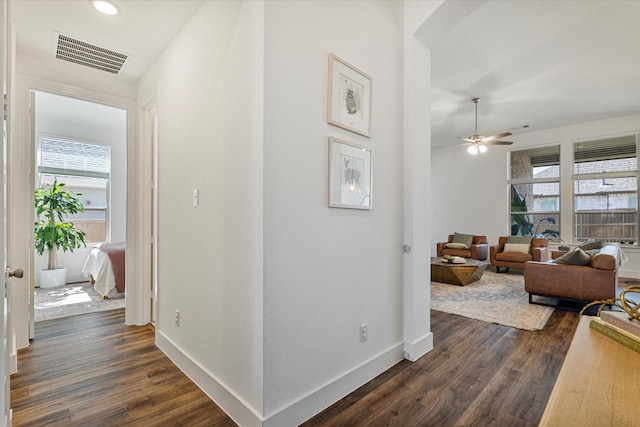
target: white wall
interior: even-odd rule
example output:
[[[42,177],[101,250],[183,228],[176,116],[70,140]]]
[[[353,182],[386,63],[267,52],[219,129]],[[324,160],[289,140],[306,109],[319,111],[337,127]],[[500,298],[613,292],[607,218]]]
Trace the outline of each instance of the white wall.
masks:
[[[37,136],[43,134],[87,141],[109,146],[111,150],[110,213],[110,242],[126,241],[126,193],[127,127],[126,110],[43,92],[36,92],[35,101],[36,105],[35,120]],[[91,248],[91,244],[84,248],[77,249],[72,253],[59,251],[59,265],[68,268],[67,279],[69,283],[88,280],[82,274],[82,268]],[[47,266],[47,252],[41,256],[36,255],[35,260],[36,285],[39,282],[39,271]]]
[[[262,413],[263,389],[263,229],[262,220],[263,184],[263,6],[262,2],[206,1],[141,81],[138,88],[140,100],[151,90],[156,92],[159,125],[158,240],[159,257],[158,272],[159,312],[156,332],[158,345],[241,425],[254,425]],[[199,189],[199,207],[192,207],[192,189]],[[180,326],[175,325],[174,312],[180,310]]]
[[[304,1],[273,1],[265,5],[265,362],[264,416],[281,425],[294,425],[296,408],[303,412],[314,405],[302,398],[331,401],[342,396],[331,388],[351,390],[341,381],[350,374],[361,379],[374,376],[402,358],[402,350],[403,138],[403,60],[402,3],[370,1],[344,2]],[[326,115],[328,53],[333,53],[373,77],[372,137],[368,138],[327,124]],[[373,209],[369,211],[328,208],[328,136],[334,136],[364,145],[373,151]],[[368,323],[368,342],[359,343],[359,324]]]
[[[140,99],[155,91],[159,118],[159,307],[156,343],[241,425],[289,426],[298,424],[402,359],[403,353],[403,62],[403,4],[399,2],[233,1],[205,2],[137,87]],[[368,138],[326,124],[328,53],[333,53],[373,76],[372,138]],[[372,211],[328,209],[328,136],[335,136],[370,147],[373,153],[374,195]],[[428,334],[428,313],[415,317],[425,322],[415,332],[421,336]],[[359,324],[368,323],[369,339],[359,343]],[[192,189],[199,189],[200,207],[192,207]],[[180,326],[174,325],[175,310],[180,310]],[[426,287],[427,276],[415,279]],[[428,312],[428,297],[422,309]]]
[[[573,141],[598,138],[640,131],[640,114],[621,117],[577,124],[556,128],[518,134],[513,136],[514,145],[507,147],[491,146],[485,155],[474,157],[467,154],[464,146],[432,150],[432,168],[433,176],[443,177],[439,180],[435,179],[432,187],[434,204],[432,230],[432,247],[455,231],[487,235],[490,244],[496,244],[499,236],[509,234],[509,196],[507,184],[508,172],[507,156],[508,150],[514,150],[537,146],[561,144],[562,155],[569,159],[564,153],[570,153]],[[624,248],[630,260],[624,264],[620,272],[621,277],[640,278],[640,248]],[[571,168],[562,168],[562,193],[571,192]],[[563,241],[571,243],[571,226],[563,225],[561,230]],[[563,203],[562,207],[563,223],[571,217],[571,204]]]
[[[446,241],[448,235],[456,232],[486,235],[490,243],[497,242],[498,237],[508,232],[507,177],[507,151],[502,147],[492,147],[482,156],[473,157],[468,154],[464,145],[445,149],[432,149],[431,169],[432,173],[432,220],[431,224],[432,236],[432,250],[435,257],[436,242]]]

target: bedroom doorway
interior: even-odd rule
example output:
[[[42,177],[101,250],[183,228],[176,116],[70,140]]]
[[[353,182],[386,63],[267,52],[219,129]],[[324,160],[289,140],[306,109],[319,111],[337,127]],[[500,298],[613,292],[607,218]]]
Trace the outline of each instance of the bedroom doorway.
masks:
[[[66,219],[84,232],[86,246],[70,252],[58,251],[59,265],[68,269],[66,283],[52,288],[40,286],[40,270],[47,269],[46,254],[34,254],[34,296],[31,311],[34,322],[56,318],[124,307],[124,249],[118,258],[112,258],[104,246],[117,242],[126,243],[127,194],[127,110],[98,103],[42,91],[32,90],[30,94],[31,118],[35,188],[49,186],[54,179],[65,183],[65,190],[76,193],[84,207],[84,211]]]

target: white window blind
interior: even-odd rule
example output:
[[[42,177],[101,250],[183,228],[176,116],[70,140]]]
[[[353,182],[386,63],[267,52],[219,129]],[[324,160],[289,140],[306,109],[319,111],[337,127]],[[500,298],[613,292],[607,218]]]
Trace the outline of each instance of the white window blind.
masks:
[[[108,175],[109,171],[109,147],[102,145],[77,142],[54,138],[42,137],[40,140],[39,165],[41,170],[63,170],[80,172],[84,172],[88,175]]]

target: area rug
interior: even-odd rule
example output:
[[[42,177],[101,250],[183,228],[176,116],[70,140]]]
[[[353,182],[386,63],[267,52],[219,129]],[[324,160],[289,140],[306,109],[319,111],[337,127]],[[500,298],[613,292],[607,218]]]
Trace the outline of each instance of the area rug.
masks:
[[[69,284],[61,287],[44,289],[42,288],[36,288],[34,302],[35,322],[101,311],[124,308],[125,304],[124,294],[115,294],[104,300],[88,281],[83,283]]]
[[[466,286],[460,286],[436,282],[431,282],[431,306],[433,310],[441,311],[487,322],[495,323],[521,329],[532,331],[541,330],[553,312],[554,308],[528,303],[528,293],[524,291],[524,280],[523,275],[503,273],[498,274],[491,271],[485,271],[481,279]]]

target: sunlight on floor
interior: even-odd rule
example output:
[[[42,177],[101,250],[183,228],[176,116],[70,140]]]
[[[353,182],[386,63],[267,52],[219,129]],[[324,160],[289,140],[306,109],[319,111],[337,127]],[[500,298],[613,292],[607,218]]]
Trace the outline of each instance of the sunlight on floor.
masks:
[[[34,310],[35,322],[76,315],[92,313],[107,310],[120,309],[125,307],[125,297],[124,293],[120,294],[114,293],[110,294],[108,299],[103,298],[101,294],[94,289],[90,282],[82,282],[70,284],[57,288],[36,288],[34,298]]]
[[[35,309],[57,307],[72,304],[91,302],[92,298],[88,294],[82,286],[73,286],[71,287],[66,287],[58,291],[48,292],[49,300],[45,302],[36,303]]]

